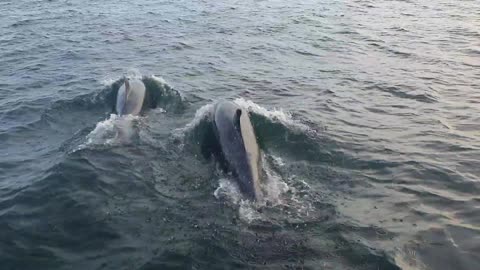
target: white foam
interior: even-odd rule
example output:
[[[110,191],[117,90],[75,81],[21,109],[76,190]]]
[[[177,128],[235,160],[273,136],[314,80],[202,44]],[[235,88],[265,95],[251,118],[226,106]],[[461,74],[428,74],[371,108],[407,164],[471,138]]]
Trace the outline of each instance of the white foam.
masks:
[[[236,206],[238,207],[239,215],[240,219],[246,223],[250,223],[256,220],[263,219],[262,214],[256,209],[262,205],[257,202],[253,202],[245,198],[241,192],[237,184],[233,178],[220,178],[218,182],[218,186],[214,193],[215,198]]]
[[[272,219],[271,214],[275,216],[278,211],[269,211],[270,208],[280,207],[281,211],[285,213],[285,218],[291,219],[308,220],[312,214],[316,216],[319,214],[306,196],[306,192],[310,191],[310,186],[300,179],[300,190],[294,187],[290,187],[280,176],[267,168],[267,175],[262,183],[262,189],[264,196],[261,201],[253,201],[246,199],[243,195],[234,179],[229,177],[220,179],[217,189],[214,192],[214,196],[219,200],[238,208],[238,215],[242,221],[249,224],[261,221],[268,221]],[[292,181],[297,181],[299,180],[289,179]]]
[[[287,113],[280,109],[269,110],[257,104],[250,100],[246,100],[242,98],[238,98],[234,100],[237,105],[251,112],[267,117],[273,121],[277,121],[287,126],[302,130],[306,130],[310,131],[309,127],[299,122],[294,120],[289,113]],[[176,135],[180,135],[185,133],[194,128],[203,120],[209,117],[211,117],[211,113],[216,102],[217,101],[204,105],[197,110],[194,117],[185,127],[181,128],[175,130]],[[280,159],[278,159],[279,166],[282,166],[283,161]],[[159,78],[160,82],[164,82],[163,79]]]
[[[121,76],[115,75],[110,74],[105,76],[104,78],[100,80],[100,83],[105,86],[110,86],[112,85],[120,79],[124,77],[132,79],[136,79],[141,80],[143,77],[142,73],[137,69],[133,68],[132,68],[128,70]],[[156,80],[157,80],[162,83],[166,83],[165,82],[162,78],[160,78],[153,75],[151,77]]]
[[[290,188],[287,183],[282,180],[281,176],[274,172],[266,162],[263,153],[262,156],[262,163],[263,167],[261,168],[264,172],[264,176],[260,183],[261,192],[262,192],[261,200],[254,203],[258,206],[262,206],[267,203],[270,205],[278,205],[283,203],[282,198],[283,194],[290,190]],[[225,200],[237,205],[242,201],[246,199],[240,191],[235,179],[231,178],[221,178],[219,181],[219,185],[214,192],[214,196],[218,199]]]
[[[118,80],[118,79],[116,76],[115,78],[111,76],[106,76],[108,77],[104,77],[100,82],[103,86],[110,86]]]
[[[247,223],[251,223],[254,221],[263,220],[265,219],[262,214],[256,209],[256,205],[249,201],[244,200],[240,202],[239,212],[239,216],[241,220]]]
[[[238,207],[239,216],[242,221],[247,223],[251,223],[256,220],[260,220],[263,219],[262,214],[255,209],[260,206],[255,202],[245,199],[238,186],[234,179],[228,178],[221,178],[218,183],[220,184],[214,192],[214,196],[218,199],[234,205]]]
[[[285,112],[281,109],[279,109],[269,110],[261,106],[250,100],[246,100],[243,98],[238,98],[234,100],[234,104],[235,103],[243,108],[256,113],[267,117],[273,119],[279,120],[283,122],[287,122],[292,121],[291,114]]]
[[[234,204],[238,204],[241,200],[242,199],[242,195],[237,184],[231,179],[221,178],[219,181],[219,185],[215,191],[214,190],[214,195],[217,199],[222,200],[226,200]]]
[[[187,129],[190,129],[196,126],[201,121],[206,118],[211,117],[211,113],[213,109],[214,104],[207,104],[203,106],[196,111],[194,118],[191,122],[186,125]]]
[[[166,82],[166,80],[162,77],[154,75],[151,75],[150,77],[157,82],[164,85],[168,85],[172,86],[170,84]]]
[[[281,204],[282,201],[281,196],[285,193],[290,190],[288,184],[283,181],[282,181],[281,177],[272,171],[268,172],[267,170],[266,172],[266,177],[265,181],[263,185],[264,189],[264,195],[265,195],[264,199],[274,204],[274,205]]]
[[[136,68],[131,68],[125,73],[125,77],[128,78],[133,79],[137,79],[141,80],[143,76],[141,72]]]
[[[141,117],[131,115],[119,116],[115,114],[111,114],[109,118],[105,120],[98,123],[97,124],[93,131],[92,131],[87,135],[87,139],[86,146],[95,145],[109,145],[120,144],[124,143],[129,142],[134,132],[133,125],[135,120],[139,119]]]
[[[275,109],[270,110],[261,106],[250,100],[246,100],[242,98],[238,98],[234,100],[236,104],[249,111],[263,116],[275,121],[279,122],[286,126],[291,127],[305,131],[310,131],[310,128],[306,125],[299,122],[293,119],[291,113],[286,112],[282,109],[278,109],[274,108]]]
[[[273,161],[276,166],[281,167],[285,166],[285,163],[281,157],[279,157],[271,155],[271,157]]]
[[[238,207],[239,216],[243,222],[250,223],[260,220],[266,220],[269,218],[263,213],[258,210],[265,207],[274,207],[278,205],[284,205],[289,204],[281,197],[288,191],[292,190],[285,181],[283,181],[282,177],[272,170],[267,162],[264,154],[262,154],[262,169],[264,172],[264,176],[261,181],[262,199],[258,201],[252,201],[247,199],[241,192],[236,181],[233,177],[221,178],[219,179],[217,188],[214,192],[214,196],[219,200],[222,200]]]
[[[290,190],[290,188],[287,183],[283,181],[282,177],[273,170],[270,165],[267,161],[266,155],[262,153],[261,160],[262,158],[262,167],[264,174],[262,185],[264,196],[264,200],[274,205],[283,204],[282,197],[283,194]]]

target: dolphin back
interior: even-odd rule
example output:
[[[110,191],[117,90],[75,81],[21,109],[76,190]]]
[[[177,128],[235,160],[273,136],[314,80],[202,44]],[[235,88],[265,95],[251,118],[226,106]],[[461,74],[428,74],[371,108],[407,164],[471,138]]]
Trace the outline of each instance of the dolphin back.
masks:
[[[145,91],[146,91],[144,83],[140,80],[136,79],[130,79],[129,82],[130,86],[127,92],[125,82],[118,91],[116,105],[116,110],[117,114],[122,115],[129,115],[127,114],[137,115],[141,112],[145,96]]]
[[[214,110],[214,120],[215,132],[222,150],[224,157],[228,164],[229,169],[234,173],[237,178],[240,190],[251,199],[259,199],[261,194],[259,182],[260,157],[259,150],[254,131],[247,112],[237,105],[231,102],[224,101],[217,104]]]

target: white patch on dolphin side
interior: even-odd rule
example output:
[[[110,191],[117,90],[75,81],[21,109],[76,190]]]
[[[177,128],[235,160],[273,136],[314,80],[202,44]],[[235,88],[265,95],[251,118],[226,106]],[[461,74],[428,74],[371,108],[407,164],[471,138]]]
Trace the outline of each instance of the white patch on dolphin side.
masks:
[[[260,186],[260,173],[259,169],[260,161],[260,156],[259,149],[254,131],[247,111],[242,109],[242,112],[240,116],[240,127],[241,133],[243,140],[247,157],[250,167],[252,170],[252,177],[255,193],[258,201],[262,199],[262,194]]]

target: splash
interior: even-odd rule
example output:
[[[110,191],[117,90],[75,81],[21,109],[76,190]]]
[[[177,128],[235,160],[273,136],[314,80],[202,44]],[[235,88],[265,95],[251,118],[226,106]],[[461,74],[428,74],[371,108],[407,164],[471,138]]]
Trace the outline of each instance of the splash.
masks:
[[[221,178],[218,181],[218,186],[213,195],[219,200],[225,201],[228,204],[238,207],[239,218],[248,224],[257,221],[268,220],[268,218],[262,211],[263,208],[270,208],[288,204],[288,202],[283,198],[286,193],[292,190],[279,174],[273,170],[267,161],[266,155],[262,153],[262,169],[264,176],[261,182],[262,199],[258,201],[253,201],[246,199],[240,190],[236,181],[233,177]]]
[[[238,98],[234,100],[236,104],[243,108],[256,113],[267,117],[274,120],[278,120],[282,122],[290,122],[292,121],[291,114],[284,112],[283,109],[279,109],[269,110],[261,106],[250,100],[246,100],[243,98]]]
[[[118,81],[118,78],[116,77],[111,76],[107,76],[100,80],[100,82],[101,84],[106,87],[112,86],[114,83]]]
[[[197,110],[193,119],[183,127],[182,128],[178,128],[173,131],[173,136],[177,139],[181,140],[182,142],[185,138],[185,135],[190,132],[197,128],[197,126],[199,126],[201,122],[205,120],[209,120],[214,105],[212,104],[206,104]]]
[[[104,86],[109,87],[121,80],[125,79],[123,78],[137,79],[139,80],[150,79],[162,86],[167,86],[172,87],[163,77],[156,75],[144,75],[137,69],[130,69],[127,71],[122,75],[121,76],[117,75],[110,74],[105,76],[100,80],[98,81]]]
[[[137,79],[141,80],[143,77],[142,73],[138,69],[134,68],[130,68],[125,74],[125,77],[128,78],[133,79]]]
[[[263,220],[264,218],[259,211],[259,207],[262,205],[257,202],[253,202],[249,200],[245,199],[234,179],[226,178],[221,178],[219,181],[219,185],[215,191],[214,190],[214,195],[218,200],[222,200],[230,204],[238,207],[239,216],[242,221],[250,224],[255,221]]]
[[[154,75],[151,75],[150,78],[159,83],[162,85],[170,85],[168,86],[173,87],[171,84],[167,83],[167,81],[162,77]]]
[[[250,224],[254,222],[261,221],[265,220],[267,218],[263,216],[263,215],[259,210],[258,206],[251,202],[250,201],[242,200],[241,202],[240,200],[239,212],[239,216],[242,221],[247,223]]]
[[[276,215],[280,212],[284,212],[285,217],[295,219],[302,219],[302,217],[308,217],[313,210],[313,206],[309,202],[309,196],[311,188],[303,179],[298,179],[294,176],[288,176],[283,172],[286,166],[285,161],[281,158],[262,151],[261,154],[261,171],[262,175],[261,179],[260,188],[262,193],[260,200],[254,201],[248,200],[240,191],[236,180],[230,175],[226,175],[221,172],[217,173],[218,185],[213,194],[216,199],[223,201],[231,207],[237,208],[239,216],[242,220],[248,223],[259,221],[267,221],[272,220],[272,215]],[[195,147],[205,134],[210,134],[206,131],[208,123],[211,121],[211,113],[216,102],[212,102],[201,107],[196,111],[192,120],[182,128],[175,130],[174,135],[184,143],[178,144],[182,147],[189,142]],[[258,105],[251,101],[239,98],[234,101],[237,105],[254,114],[265,117],[268,120],[263,124],[277,122],[289,129],[299,132],[310,131],[309,127],[293,119],[291,115],[281,110],[274,109],[270,110]]]
[[[128,143],[134,135],[134,122],[141,117],[132,115],[120,116],[115,114],[111,114],[109,118],[105,120],[98,123],[97,124],[93,131],[90,132],[87,136],[87,141],[85,146],[102,145],[111,145]]]
[[[211,117],[211,113],[213,109],[214,104],[210,103],[212,104],[207,104],[203,106],[197,110],[194,117],[191,122],[190,122],[185,126],[184,130],[186,131],[190,130],[198,125],[201,121],[210,117]]]
[[[239,204],[242,199],[242,195],[237,184],[235,183],[233,179],[230,179],[223,178],[219,179],[219,185],[215,191],[214,192],[215,199],[216,198],[220,200],[224,200],[232,203],[233,204]]]
[[[311,131],[311,129],[306,125],[300,122],[293,119],[291,113],[286,112],[282,109],[275,109],[270,110],[266,108],[261,106],[250,100],[246,100],[242,98],[238,98],[234,100],[236,104],[250,112],[263,116],[273,121],[278,122],[282,124],[287,127],[291,127],[295,129],[299,129],[301,131]]]
[[[264,200],[268,203],[272,205],[278,205],[283,204],[282,195],[289,191],[291,189],[286,182],[282,178],[279,174],[275,172],[267,160],[267,156],[262,152],[262,169],[264,173],[264,180],[262,184],[263,186]]]
[[[239,106],[252,113],[260,115],[269,119],[274,122],[279,122],[285,126],[293,128],[294,130],[305,131],[309,132],[312,131],[308,126],[300,122],[293,119],[290,113],[285,112],[281,109],[276,109],[270,110],[263,107],[257,104],[250,100],[246,100],[242,98],[236,98],[233,102]],[[205,120],[211,120],[211,115],[213,108],[217,101],[204,105],[197,110],[193,119],[187,124],[182,128],[176,129],[175,134],[180,137],[184,137],[184,133],[191,131],[197,127]]]
[[[267,205],[274,206],[283,204],[282,196],[291,189],[285,181],[283,181],[281,176],[273,170],[267,160],[266,155],[262,152],[262,166],[263,176],[260,185],[262,193],[262,199],[256,202],[256,205],[261,206]],[[221,178],[219,181],[219,185],[214,194],[217,199],[225,199],[234,204],[238,204],[245,199],[241,193],[234,179],[227,179]]]
[[[263,175],[261,184],[262,196],[262,200],[258,201],[252,201],[245,198],[239,189],[234,177],[220,178],[218,186],[213,195],[219,200],[225,201],[229,205],[238,209],[239,218],[244,222],[250,224],[258,222],[272,222],[286,219],[293,222],[301,222],[307,220],[315,219],[324,214],[318,211],[312,203],[322,199],[316,194],[312,193],[312,188],[304,179],[300,179],[294,175],[286,177],[277,171],[279,158],[262,153],[262,165]],[[277,213],[282,213],[281,217]]]
[[[100,81],[100,83],[104,86],[108,87],[119,81],[119,77],[118,75],[109,74],[109,75],[104,76]],[[120,77],[121,78],[126,78],[137,79],[141,80],[143,77],[142,73],[137,69],[132,68],[128,70]],[[155,75],[150,76],[153,78],[154,76]]]
[[[270,157],[271,157],[273,162],[275,166],[280,167],[284,167],[285,165],[285,163],[281,157],[279,157],[271,155]]]

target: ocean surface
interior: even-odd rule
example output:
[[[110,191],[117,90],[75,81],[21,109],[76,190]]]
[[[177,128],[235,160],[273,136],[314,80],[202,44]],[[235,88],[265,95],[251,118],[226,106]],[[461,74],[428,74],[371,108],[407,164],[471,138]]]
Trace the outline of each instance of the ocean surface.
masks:
[[[480,262],[480,0],[396,0],[360,1],[351,0],[297,1],[275,0],[165,0],[98,1],[88,0],[0,0],[0,266],[1,270],[54,269],[451,269],[479,270]],[[199,144],[205,137],[213,104],[222,99],[231,100],[249,111],[262,154],[264,202],[255,203],[243,198],[232,176],[221,171],[213,160],[204,159]],[[155,103],[140,116],[119,117],[111,113],[115,94],[125,77],[142,78]]]

